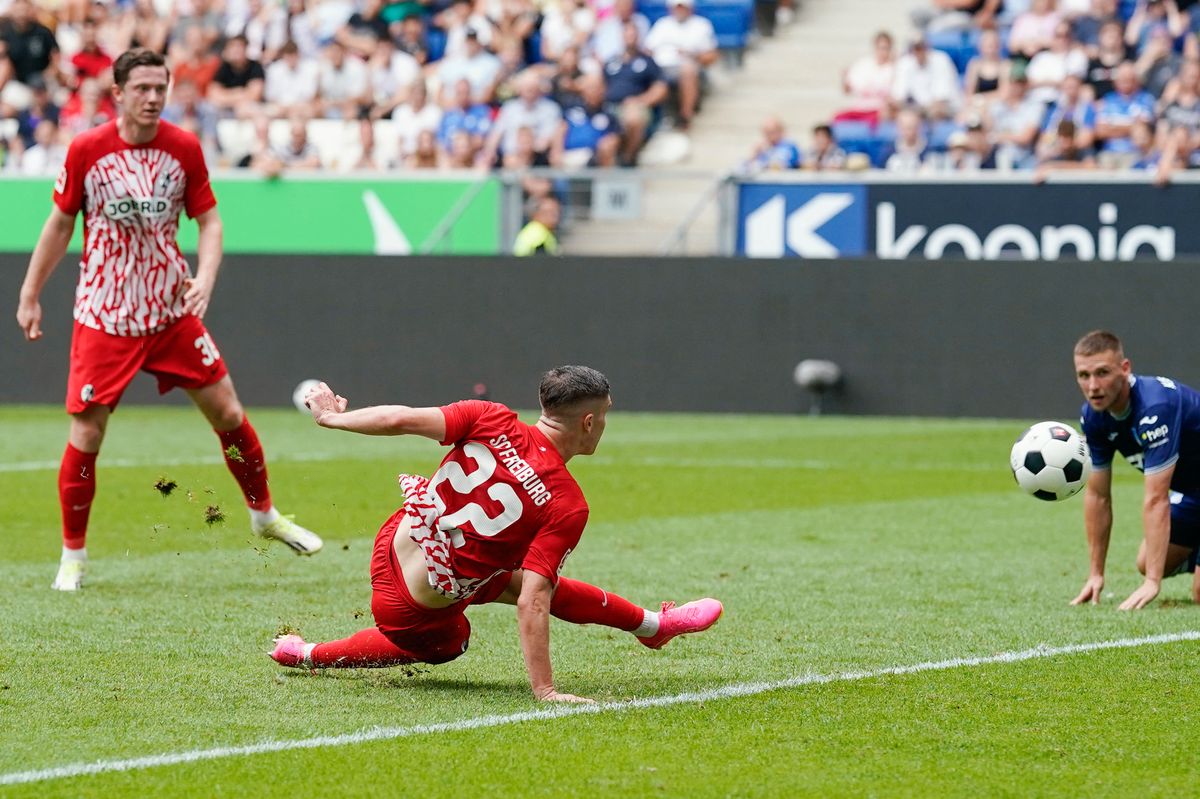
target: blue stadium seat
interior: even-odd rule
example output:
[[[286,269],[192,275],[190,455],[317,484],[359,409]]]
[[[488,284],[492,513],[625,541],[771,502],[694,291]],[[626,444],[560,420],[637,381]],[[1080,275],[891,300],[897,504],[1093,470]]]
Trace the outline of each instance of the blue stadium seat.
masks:
[[[427,29],[426,39],[428,50],[428,60],[430,63],[440,60],[444,55],[447,42],[447,33],[443,30],[432,26]]]
[[[968,63],[977,53],[975,42],[970,32],[966,31],[955,30],[930,33],[929,38],[930,46],[947,54],[954,63],[960,76],[965,73]]]
[[[838,145],[847,153],[862,153],[870,155],[875,134],[870,123],[859,121],[836,121],[831,125],[833,136]]]
[[[948,140],[953,133],[960,129],[958,125],[952,121],[942,121],[936,122],[929,126],[927,136],[930,148],[940,152],[947,149]]]

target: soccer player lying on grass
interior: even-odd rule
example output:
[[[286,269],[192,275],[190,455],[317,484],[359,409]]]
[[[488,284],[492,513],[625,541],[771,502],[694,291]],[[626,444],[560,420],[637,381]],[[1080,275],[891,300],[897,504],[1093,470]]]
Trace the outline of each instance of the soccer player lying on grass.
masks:
[[[633,633],[644,646],[659,649],[675,636],[709,629],[723,613],[720,601],[706,598],[677,607],[663,602],[661,613],[646,610],[590,584],[559,576],[567,557],[577,545],[588,517],[588,505],[565,464],[576,455],[592,455],[603,433],[611,400],[608,380],[594,368],[564,365],[545,374],[540,385],[541,416],[532,427],[503,405],[475,400],[434,408],[379,406],[347,411],[347,402],[322,383],[307,395],[306,402],[319,426],[373,435],[418,434],[452,447],[431,479],[401,474],[405,503],[380,527],[371,563],[372,611],[376,625],[342,640],[313,644],[295,635],[280,636],[271,655],[281,665],[304,668],[383,667],[416,662],[443,663],[459,657],[467,648],[471,627],[464,614],[468,607],[498,601],[516,605],[521,646],[533,693],[538,700],[576,702],[588,700],[558,691],[554,685],[549,650],[549,615],[577,624],[602,624]]]
[[[255,534],[283,541],[300,554],[312,555],[322,547],[321,538],[279,514],[272,504],[262,446],[239,401],[224,362],[203,323],[222,258],[222,226],[199,141],[194,134],[160,120],[169,85],[169,73],[162,55],[138,47],[122,54],[113,65],[113,95],[121,109],[120,118],[84,132],[71,142],[64,166],[55,184],[52,208],[30,260],[20,293],[17,319],[28,341],[42,338],[40,292],[69,247],[78,214],[83,213],[86,233],[76,295],[66,405],[72,421],[58,479],[63,528],[63,549],[54,589],[74,592],[81,586],[86,562],[85,541],[89,515],[96,488],[96,461],[110,416],[130,382],[142,370],[157,377],[160,394],[177,387],[185,389],[217,434],[228,466],[244,495]],[[176,241],[181,211],[198,222],[197,268],[195,278]]]
[[[1073,351],[1077,382],[1085,398],[1081,422],[1090,451],[1093,468],[1085,491],[1084,518],[1090,553],[1090,576],[1072,604],[1099,603],[1103,587],[1106,557],[1112,526],[1111,463],[1117,451],[1137,470],[1144,472],[1143,526],[1145,534],[1137,556],[1137,569],[1146,577],[1142,585],[1119,606],[1121,610],[1140,609],[1156,599],[1164,576],[1193,571],[1193,599],[1200,603],[1200,569],[1195,568],[1200,545],[1200,393],[1169,378],[1133,374],[1119,338],[1107,331],[1092,331],[1079,340]]]

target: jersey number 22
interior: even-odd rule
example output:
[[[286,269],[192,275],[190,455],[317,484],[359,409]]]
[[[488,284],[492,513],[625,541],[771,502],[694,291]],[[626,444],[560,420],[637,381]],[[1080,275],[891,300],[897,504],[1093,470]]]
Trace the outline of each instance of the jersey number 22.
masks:
[[[495,516],[488,516],[484,508],[476,502],[467,502],[452,513],[446,514],[448,506],[436,490],[444,482],[448,482],[453,491],[465,498],[489,482],[495,473],[497,462],[492,452],[484,445],[476,442],[467,442],[463,447],[463,453],[478,467],[469,473],[465,472],[461,464],[453,461],[444,464],[430,480],[429,491],[442,515],[438,525],[443,529],[457,528],[466,523],[470,523],[476,533],[486,537],[494,537],[517,521],[523,512],[523,505],[519,497],[510,485],[502,482],[494,482],[487,489],[487,496],[502,506],[501,512]],[[461,534],[456,529],[451,534],[454,546],[462,546]]]

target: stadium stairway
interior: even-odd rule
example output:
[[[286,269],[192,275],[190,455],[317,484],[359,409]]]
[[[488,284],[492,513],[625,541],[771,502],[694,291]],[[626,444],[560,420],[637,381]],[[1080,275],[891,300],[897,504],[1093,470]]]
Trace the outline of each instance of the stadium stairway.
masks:
[[[565,251],[574,254],[660,254],[678,227],[700,203],[716,179],[744,162],[758,137],[762,121],[770,114],[780,115],[790,135],[803,149],[809,146],[812,126],[829,118],[842,104],[841,73],[853,60],[870,51],[872,35],[882,29],[895,35],[899,52],[912,31],[910,11],[930,4],[925,0],[800,0],[800,8],[792,24],[778,26],[774,36],[757,38],[746,53],[742,67],[714,66],[713,86],[687,137],[669,130],[660,131],[648,145],[642,165],[641,218],[624,222],[590,220],[573,222],[563,241]],[[676,253],[701,255],[715,252],[718,218],[716,202],[709,202],[692,224]]]

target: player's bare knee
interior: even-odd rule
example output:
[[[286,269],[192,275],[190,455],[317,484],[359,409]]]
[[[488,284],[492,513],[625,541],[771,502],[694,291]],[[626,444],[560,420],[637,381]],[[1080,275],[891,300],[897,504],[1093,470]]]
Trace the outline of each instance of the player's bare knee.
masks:
[[[106,417],[85,413],[72,416],[69,434],[70,444],[82,452],[98,452],[102,443],[106,428]]]
[[[244,419],[244,412],[239,403],[234,403],[231,405],[223,408],[210,411],[207,416],[214,429],[223,432],[234,430],[241,426]]]

